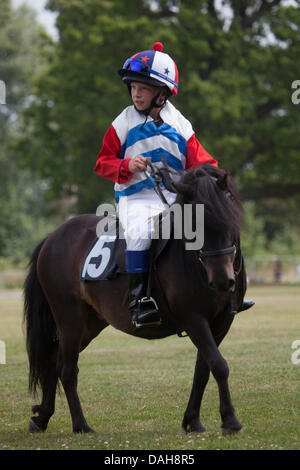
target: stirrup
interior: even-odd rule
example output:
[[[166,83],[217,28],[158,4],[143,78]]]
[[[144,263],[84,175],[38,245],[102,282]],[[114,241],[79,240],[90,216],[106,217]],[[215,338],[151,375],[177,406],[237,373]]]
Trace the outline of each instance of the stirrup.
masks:
[[[157,303],[153,297],[144,297],[140,299],[139,298],[137,306],[138,311],[133,315],[133,319],[132,321],[135,328],[139,328],[147,326],[160,326],[162,323],[162,319],[158,307]],[[147,317],[151,317],[151,314],[155,319],[152,321],[142,321],[147,319]],[[149,304],[149,306],[146,305]]]
[[[151,303],[151,301],[153,305],[154,303],[154,309],[158,311],[159,310],[158,307],[157,303],[154,298],[150,296],[151,297],[145,297],[147,296],[143,297],[139,300],[139,304],[141,305],[144,304],[142,305],[147,305],[147,303]]]

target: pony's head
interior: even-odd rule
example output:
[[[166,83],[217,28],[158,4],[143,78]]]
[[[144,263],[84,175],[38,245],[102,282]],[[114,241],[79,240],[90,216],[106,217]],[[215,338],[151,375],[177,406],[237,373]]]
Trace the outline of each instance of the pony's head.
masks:
[[[210,287],[222,290],[228,290],[234,287],[235,280],[233,264],[237,249],[239,249],[239,240],[242,211],[242,207],[239,194],[229,174],[211,165],[207,164],[184,173],[180,181],[173,184],[178,194],[177,198],[177,202],[181,204],[204,204],[204,243],[202,248],[199,253],[199,257],[206,270]]]

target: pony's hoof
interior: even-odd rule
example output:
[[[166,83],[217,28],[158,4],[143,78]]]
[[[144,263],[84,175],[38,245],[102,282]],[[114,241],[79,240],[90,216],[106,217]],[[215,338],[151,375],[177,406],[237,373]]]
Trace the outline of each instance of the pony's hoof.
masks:
[[[204,434],[206,432],[206,428],[204,426],[200,425],[201,426],[189,426],[186,431],[187,434],[193,434],[200,433]]]
[[[81,432],[94,434],[97,432],[95,430],[89,427],[86,428]]]
[[[242,433],[242,427],[234,429],[230,428],[223,428],[222,426],[222,432],[223,436],[233,435],[237,434]]]
[[[195,433],[205,433],[206,431],[205,427],[202,424],[199,419],[192,420],[191,422],[187,422],[184,418],[182,425],[183,430],[188,434]]]
[[[83,426],[85,427],[78,428],[74,428],[73,431],[75,434],[86,433],[94,433],[95,435],[95,431],[91,428],[88,426]]]
[[[36,424],[32,418],[31,418],[29,422],[29,424],[28,429],[30,433],[44,432],[43,431],[43,429],[42,429]]]

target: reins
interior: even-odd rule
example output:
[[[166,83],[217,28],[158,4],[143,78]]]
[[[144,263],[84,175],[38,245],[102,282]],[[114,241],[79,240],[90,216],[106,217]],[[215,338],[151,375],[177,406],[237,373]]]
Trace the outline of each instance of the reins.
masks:
[[[147,171],[143,171],[148,181],[151,185],[154,190],[163,203],[163,204],[167,204],[170,207],[161,189],[161,184],[163,181],[162,175],[160,174],[159,169],[156,169],[151,162],[152,161],[148,161],[148,165],[151,169],[151,173],[149,175]]]
[[[166,161],[166,157],[162,157],[161,159],[165,168],[155,168],[151,161],[147,161],[151,171],[148,174],[147,169],[144,173],[148,181],[160,199],[163,203],[170,207],[170,205],[166,199],[162,191],[161,187],[162,183],[166,189],[170,192],[176,193],[175,189],[172,186],[172,179],[170,178],[170,174],[177,175],[175,176],[182,175],[183,172],[174,170],[168,166]]]

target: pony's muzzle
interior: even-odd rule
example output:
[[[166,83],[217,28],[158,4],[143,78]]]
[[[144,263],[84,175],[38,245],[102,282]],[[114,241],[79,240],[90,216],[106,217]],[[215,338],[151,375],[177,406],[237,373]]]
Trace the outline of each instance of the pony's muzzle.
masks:
[[[208,283],[209,287],[214,290],[226,292],[231,291],[233,291],[235,286],[235,280],[232,278],[226,278],[228,279],[218,280],[210,280]]]

